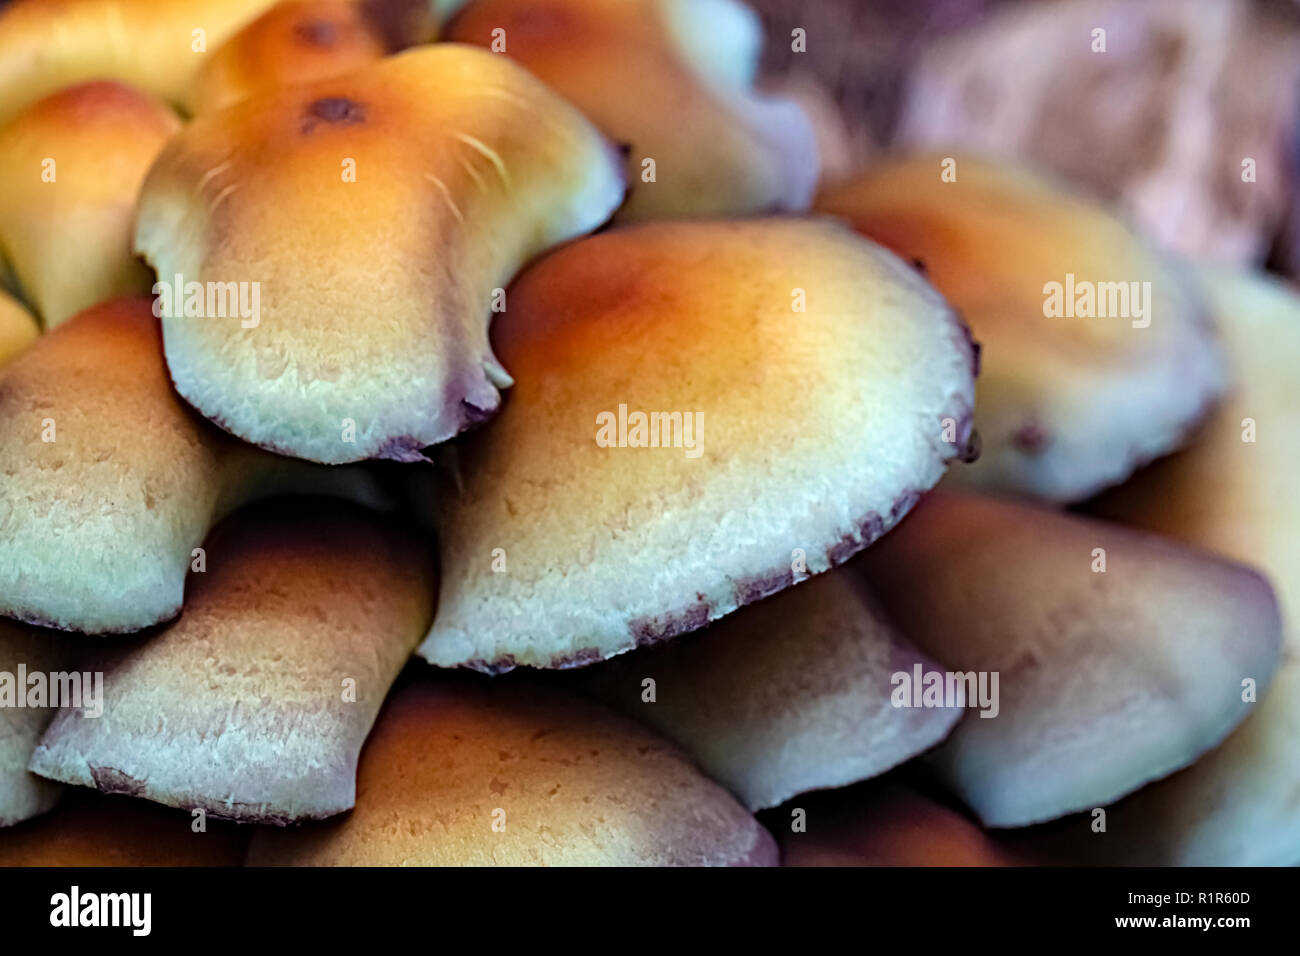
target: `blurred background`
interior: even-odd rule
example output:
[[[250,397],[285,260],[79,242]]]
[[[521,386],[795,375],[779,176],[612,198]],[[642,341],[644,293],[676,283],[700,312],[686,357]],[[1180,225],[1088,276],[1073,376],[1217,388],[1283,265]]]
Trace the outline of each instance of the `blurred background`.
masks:
[[[798,98],[816,117],[830,182],[888,149],[947,148],[1020,158],[1057,172],[1121,208],[1138,229],[1170,249],[1227,264],[1262,265],[1293,279],[1300,275],[1300,204],[1295,187],[1300,158],[1300,6],[1295,0],[749,0],[762,15],[769,39],[764,52],[765,84]],[[1254,190],[1240,190],[1245,160],[1253,160]],[[797,28],[806,31],[807,52],[797,52],[790,37]]]

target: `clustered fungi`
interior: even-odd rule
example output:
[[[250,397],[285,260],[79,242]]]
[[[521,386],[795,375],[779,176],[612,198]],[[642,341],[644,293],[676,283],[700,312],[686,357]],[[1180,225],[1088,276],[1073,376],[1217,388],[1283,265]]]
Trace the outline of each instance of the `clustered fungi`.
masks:
[[[758,21],[738,0],[369,0],[74,0],[54,5],[17,0],[0,14],[0,238],[15,296],[0,296],[0,675],[87,671],[102,678],[102,714],[45,698],[0,713],[0,863],[801,865],[1050,862],[1300,862],[1300,823],[1286,807],[1297,781],[1298,499],[1283,485],[1294,472],[1300,298],[1260,277],[1203,270],[1153,249],[1106,209],[1022,168],[958,155],[891,158],[817,195],[818,138],[800,105],[757,91]],[[1081,281],[1140,290],[1125,308],[1064,308]],[[1106,807],[1114,836],[1097,838],[1087,814]]]

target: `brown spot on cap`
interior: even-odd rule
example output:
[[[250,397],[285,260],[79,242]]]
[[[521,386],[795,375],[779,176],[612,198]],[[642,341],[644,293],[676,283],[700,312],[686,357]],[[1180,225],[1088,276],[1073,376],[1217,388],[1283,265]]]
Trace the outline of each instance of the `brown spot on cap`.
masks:
[[[124,794],[135,797],[143,796],[145,791],[145,783],[115,768],[91,765],[90,770],[95,788],[102,792],[110,794]]]
[[[293,31],[294,35],[304,42],[312,46],[327,47],[331,46],[338,40],[338,32],[334,24],[328,21],[316,19],[309,19],[295,25]]]
[[[1050,437],[1038,422],[1032,420],[1020,426],[1012,435],[1012,442],[1015,448],[1027,455],[1035,456],[1043,453],[1046,449],[1050,442]]]
[[[356,125],[366,122],[365,105],[345,97],[324,97],[308,104],[304,114],[302,128],[303,134],[310,134],[322,123],[338,126]]]

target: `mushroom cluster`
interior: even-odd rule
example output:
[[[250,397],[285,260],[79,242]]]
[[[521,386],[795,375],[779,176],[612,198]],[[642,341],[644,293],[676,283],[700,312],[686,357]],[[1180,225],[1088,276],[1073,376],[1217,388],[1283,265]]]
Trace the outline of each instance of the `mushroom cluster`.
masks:
[[[1300,508],[1289,485],[1299,441],[1300,296],[1273,280],[1173,256],[1069,184],[1008,162],[936,153],[893,156],[832,184],[817,111],[761,87],[761,21],[741,0],[17,0],[0,10],[0,489],[0,863],[24,865],[762,865],[1087,863],[1300,864]]]

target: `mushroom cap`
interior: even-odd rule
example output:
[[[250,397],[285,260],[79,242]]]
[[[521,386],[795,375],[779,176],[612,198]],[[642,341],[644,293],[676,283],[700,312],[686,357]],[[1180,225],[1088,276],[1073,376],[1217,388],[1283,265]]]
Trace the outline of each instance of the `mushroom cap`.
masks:
[[[135,85],[175,104],[182,101],[195,71],[200,67],[206,55],[240,26],[274,4],[275,0],[105,0],[14,0],[0,10],[0,124],[31,103],[64,87],[94,79],[112,79]]]
[[[787,810],[804,809],[805,829],[797,832],[787,825],[775,829],[781,846],[782,865],[794,867],[860,866],[1014,866],[1022,861],[961,814],[908,786],[893,782],[879,782],[837,791],[810,795],[791,804]]]
[[[1280,638],[1278,607],[1266,579],[1248,568],[1143,532],[1018,504],[942,491],[928,498],[896,532],[860,559],[867,580],[903,634],[957,675],[987,674],[980,713],[970,713],[930,758],[943,779],[989,826],[1022,826],[1105,804],[1189,764],[1221,741],[1252,709],[1243,699],[1243,679],[1253,678],[1263,693],[1277,666]]]
[[[420,652],[434,664],[496,670],[516,665],[561,667],[585,664],[696,628],[793,583],[797,564],[814,574],[842,562],[893,526],[966,445],[973,392],[973,350],[963,326],[938,295],[894,256],[831,222],[777,219],[729,223],[649,224],[606,232],[563,248],[530,268],[510,291],[510,310],[497,321],[495,344],[519,381],[497,421],[457,445],[459,483],[436,502],[444,571],[438,617]],[[634,431],[633,414],[658,414],[658,428]],[[635,447],[651,438],[677,447]]]
[[[191,575],[184,616],[142,644],[104,653],[104,713],[93,718],[67,707],[51,722],[31,760],[31,770],[45,777],[246,822],[281,824],[340,813],[354,805],[357,758],[384,697],[431,621],[435,591],[431,545],[410,533],[355,506],[300,499],[270,502],[240,512],[219,526],[205,543],[206,572]]]
[[[29,106],[0,130],[0,162],[7,174],[0,178],[0,243],[19,284],[49,328],[106,299],[149,291],[152,280],[148,271],[132,253],[132,228],[137,196],[148,169],[165,142],[181,125],[170,109],[152,95],[115,81],[94,81],[63,89]]]
[[[773,837],[720,787],[703,776],[672,746],[637,724],[586,700],[547,687],[486,685],[461,679],[418,680],[395,692],[386,705],[362,754],[355,810],[337,822],[256,834],[248,861],[254,865],[776,865]]]
[[[579,113],[513,62],[475,48],[440,43],[401,53],[340,77],[269,91],[195,120],[168,144],[146,180],[137,217],[136,246],[165,282],[242,283],[247,315],[199,318],[163,314],[167,362],[177,390],[204,415],[246,441],[288,455],[332,464],[378,457],[419,461],[421,447],[440,442],[492,414],[509,379],[493,358],[486,335],[494,297],[525,261],[551,245],[601,225],[623,197],[622,175],[611,147]]]
[[[616,658],[587,672],[587,689],[630,716],[647,723],[678,743],[708,774],[738,796],[752,810],[775,806],[804,791],[843,786],[878,775],[939,743],[962,716],[961,708],[899,708],[891,705],[892,675],[920,665],[927,671],[940,667],[898,636],[852,568],[838,568],[735,612],[700,632]],[[654,699],[647,701],[644,680],[654,680]]]
[[[749,7],[734,0],[475,0],[449,24],[449,38],[498,49],[503,39],[504,51],[580,108],[610,137],[628,146],[628,171],[633,190],[618,217],[621,221],[737,215],[807,209],[819,174],[816,138],[809,118],[795,101],[763,96],[751,89],[763,43],[760,20]],[[654,182],[645,181],[645,159],[654,159]]]
[[[132,631],[170,618],[179,613],[186,567],[216,515],[228,469],[242,467],[249,459],[237,444],[194,415],[172,391],[161,356],[161,339],[149,299],[120,299],[94,307],[43,336],[0,371],[0,458],[6,462],[6,485],[15,491],[4,502],[6,532],[0,543],[0,614],[50,626],[93,632]]]
[[[431,3],[359,2],[355,0],[283,0],[242,28],[206,58],[190,89],[188,104],[194,115],[225,107],[252,94],[290,84],[308,82],[345,73],[405,47],[433,39],[437,28]]]
[[[1221,747],[1188,770],[1144,790],[1112,811],[1110,832],[1134,838],[1089,842],[1087,851],[1109,862],[1174,865],[1293,865],[1300,862],[1300,821],[1294,797],[1300,786],[1300,596],[1300,504],[1295,493],[1295,449],[1300,446],[1300,378],[1300,296],[1280,282],[1261,276],[1207,269],[1203,272],[1238,385],[1186,451],[1154,463],[1089,506],[1095,511],[1262,567],[1278,593],[1285,626],[1285,657],[1267,697],[1262,697],[1254,713]]]
[[[40,335],[40,328],[35,319],[23,304],[0,289],[0,367],[28,346]]]
[[[1093,829],[1093,814],[1078,815],[1046,826],[1014,832],[1012,846],[1050,864],[1120,866],[1294,866],[1300,863],[1300,829],[1296,821],[1296,789],[1300,774],[1300,750],[1295,746],[1300,733],[1300,660],[1287,656],[1278,668],[1268,692],[1224,742],[1189,767],[1132,794],[1106,809],[1104,832]]]
[[[74,788],[66,791],[57,809],[5,831],[0,838],[0,867],[206,866],[225,867],[238,866],[245,856],[252,829],[217,820],[208,821],[203,832],[193,831],[195,817],[146,802]]]
[[[56,711],[56,707],[0,706],[0,827],[6,827],[48,811],[57,801],[61,788],[28,772],[30,757],[45,727]],[[25,666],[27,674],[65,670],[73,654],[69,643],[54,639],[48,634],[26,625],[0,620],[0,671],[13,681],[16,693],[26,693],[27,687],[17,682],[18,667]],[[0,838],[0,845],[4,845],[7,835]]]
[[[936,286],[969,323],[983,347],[975,426],[983,445],[978,463],[956,476],[966,486],[1063,502],[1080,500],[1127,477],[1137,466],[1177,448],[1227,387],[1224,363],[1210,319],[1191,282],[1104,209],[1050,181],[1019,168],[958,156],[955,182],[941,180],[943,158],[937,155],[908,158],[880,166],[818,198],[817,209],[845,217],[855,228],[909,260],[919,261]],[[1111,309],[1111,290],[1102,283],[1115,283],[1114,312],[1127,307],[1134,316],[1081,317],[1078,295],[1093,289],[1095,309]],[[1050,282],[1060,285],[1062,315],[1049,315]],[[1131,283],[1151,283],[1137,286],[1145,314],[1139,319]]]
[[[133,631],[170,619],[180,612],[186,570],[212,524],[236,505],[257,496],[295,487],[363,496],[370,480],[353,469],[329,473],[275,457],[236,442],[191,412],[172,390],[163,361],[158,321],[147,298],[113,300],[89,309],[39,339],[0,370],[0,459],[4,462],[6,494],[0,504],[0,615],[58,628],[98,634]]]

